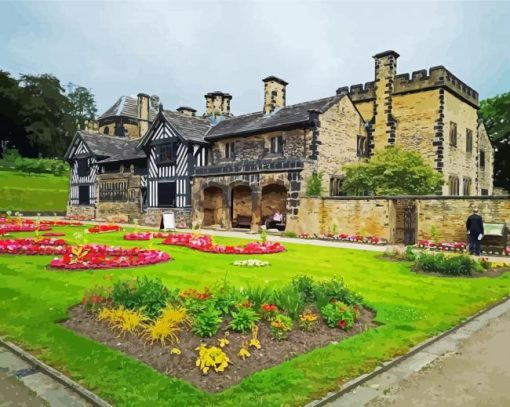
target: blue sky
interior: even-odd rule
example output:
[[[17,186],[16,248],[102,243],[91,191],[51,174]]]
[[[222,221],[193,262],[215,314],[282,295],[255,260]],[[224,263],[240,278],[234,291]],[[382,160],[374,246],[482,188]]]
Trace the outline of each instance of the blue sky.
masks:
[[[233,94],[232,111],[237,114],[261,110],[263,98],[263,86],[261,79],[269,75],[276,75],[288,81],[287,104],[333,95],[338,87],[373,80],[373,54],[390,48],[400,53],[398,72],[403,73],[442,64],[467,84],[479,91],[481,98],[510,91],[510,52],[507,44],[510,37],[510,1],[389,2],[293,1],[203,1],[167,2],[145,1],[132,2],[66,1],[8,2],[0,0],[0,69],[14,73],[53,73],[64,83],[71,82],[90,88],[95,95],[99,112],[105,111],[119,96],[143,92],[159,95],[166,109],[174,109],[182,105],[192,106],[202,113],[205,105],[203,94],[217,89]]]

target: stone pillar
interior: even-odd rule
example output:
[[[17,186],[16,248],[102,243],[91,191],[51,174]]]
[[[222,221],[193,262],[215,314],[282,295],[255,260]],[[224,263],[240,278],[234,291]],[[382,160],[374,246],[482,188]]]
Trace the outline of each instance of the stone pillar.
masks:
[[[396,121],[392,113],[392,96],[394,88],[394,80],[396,73],[396,62],[399,54],[394,51],[387,51],[374,55],[375,63],[375,78],[374,87],[375,95],[373,125],[373,139],[375,151],[380,150],[390,145],[394,145],[396,141]]]
[[[258,187],[252,187],[252,192],[251,196],[252,200],[252,208],[251,231],[253,232],[259,232],[261,220],[261,212],[262,190]]]
[[[223,220],[222,224],[223,228],[227,229],[231,229],[232,227],[232,215],[231,200],[232,192],[231,188],[227,187],[221,189],[223,189]]]

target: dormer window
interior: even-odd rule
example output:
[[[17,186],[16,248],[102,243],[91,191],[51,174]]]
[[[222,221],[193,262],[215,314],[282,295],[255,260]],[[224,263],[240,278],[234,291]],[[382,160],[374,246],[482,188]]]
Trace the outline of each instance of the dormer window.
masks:
[[[270,150],[272,154],[283,154],[283,136],[276,136],[271,138],[271,150]]]
[[[234,142],[229,142],[225,144],[225,158],[232,159],[234,159],[235,153],[235,147]]]

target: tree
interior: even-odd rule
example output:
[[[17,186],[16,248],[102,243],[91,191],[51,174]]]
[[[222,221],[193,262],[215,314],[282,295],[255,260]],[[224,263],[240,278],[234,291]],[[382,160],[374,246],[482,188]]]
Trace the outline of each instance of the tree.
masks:
[[[25,133],[23,119],[19,112],[21,109],[19,84],[17,80],[11,77],[9,73],[0,70],[0,152],[2,155],[9,149],[16,149],[22,153],[26,152],[29,148],[28,142],[25,137]]]
[[[378,152],[367,162],[345,165],[343,169],[347,175],[341,189],[348,195],[364,195],[368,193],[372,195],[425,195],[437,193],[440,189],[444,182],[442,174],[436,171],[417,153],[405,151],[397,147],[389,147]]]
[[[64,94],[59,80],[52,75],[45,74],[41,75],[21,75],[20,82],[22,93],[22,107],[20,112],[24,119],[26,135],[36,154],[30,156],[40,155],[48,157],[61,157],[66,150],[77,128],[76,121],[72,115],[72,105],[70,101]]]
[[[94,97],[90,91],[84,87],[78,87],[68,96],[72,106],[72,114],[76,120],[79,129],[84,129],[87,122],[95,120],[97,110],[95,102]]]
[[[481,101],[480,105],[479,116],[484,122],[495,151],[494,162],[494,185],[510,191],[510,92]]]

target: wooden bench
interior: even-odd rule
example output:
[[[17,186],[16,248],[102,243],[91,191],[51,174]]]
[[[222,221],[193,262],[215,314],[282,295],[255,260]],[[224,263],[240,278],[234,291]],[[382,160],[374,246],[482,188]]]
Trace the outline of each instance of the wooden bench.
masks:
[[[245,227],[251,227],[251,216],[243,215],[237,215],[236,219],[234,221],[234,227],[238,228]]]

